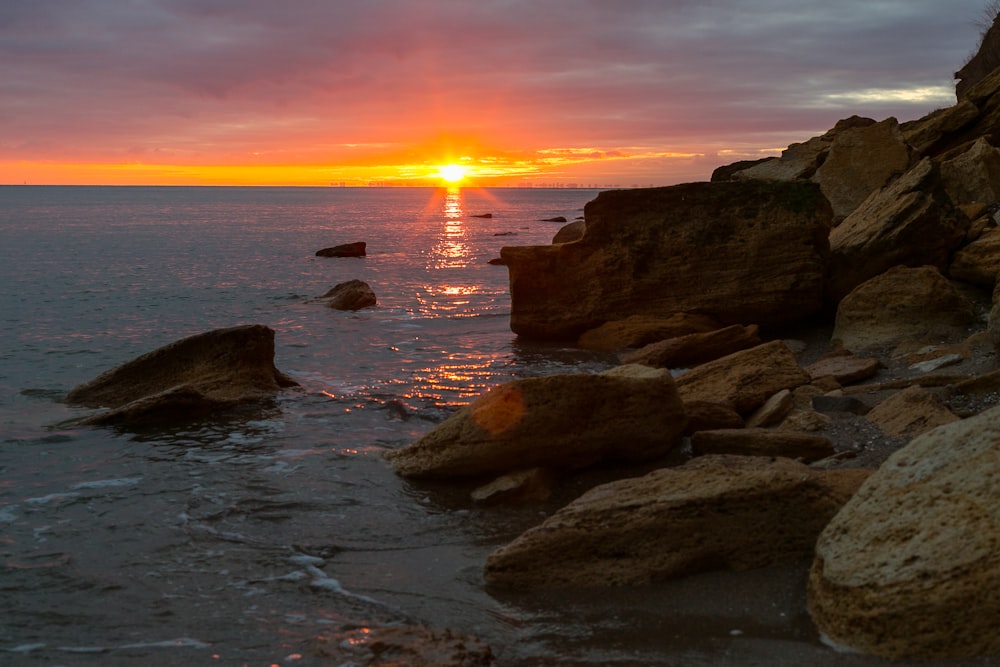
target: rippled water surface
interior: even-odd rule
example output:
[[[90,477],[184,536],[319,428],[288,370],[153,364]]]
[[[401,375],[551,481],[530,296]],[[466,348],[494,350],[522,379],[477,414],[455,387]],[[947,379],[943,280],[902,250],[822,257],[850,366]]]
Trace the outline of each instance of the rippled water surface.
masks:
[[[501,665],[720,665],[879,664],[836,654],[815,637],[802,602],[804,567],[706,576],[640,590],[508,595],[485,590],[480,571],[487,554],[554,510],[574,489],[550,506],[516,509],[478,508],[450,489],[412,486],[392,475],[380,454],[414,440],[483,390],[513,377],[603,370],[614,360],[572,349],[519,342],[508,329],[507,269],[487,264],[503,245],[547,244],[560,225],[541,219],[578,216],[596,190],[517,190],[5,187],[0,196],[0,665],[321,665],[310,643],[359,628],[416,623],[475,634],[492,645]],[[276,365],[303,385],[267,403],[183,427],[135,432],[73,426],[72,419],[86,413],[60,403],[67,390],[126,360],[187,335],[244,323],[263,323],[276,330]],[[380,305],[354,313],[334,311],[308,300],[353,277],[370,283]],[[365,258],[318,258],[317,249],[360,239],[369,243]]]

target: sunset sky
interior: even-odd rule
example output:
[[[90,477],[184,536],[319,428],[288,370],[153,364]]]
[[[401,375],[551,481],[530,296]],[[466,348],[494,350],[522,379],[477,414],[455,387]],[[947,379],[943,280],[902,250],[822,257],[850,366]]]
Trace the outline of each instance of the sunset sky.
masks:
[[[444,164],[463,166],[467,182],[481,184],[661,185],[708,179],[715,166],[775,154],[788,145],[822,133],[850,114],[907,121],[954,103],[953,73],[973,54],[984,26],[984,0],[473,0],[4,0],[0,6],[0,184],[193,184],[306,185],[435,182]]]

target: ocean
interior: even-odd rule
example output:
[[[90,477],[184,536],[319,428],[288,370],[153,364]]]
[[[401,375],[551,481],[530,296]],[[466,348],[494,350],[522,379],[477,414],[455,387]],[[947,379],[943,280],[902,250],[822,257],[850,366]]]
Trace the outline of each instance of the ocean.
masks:
[[[480,573],[486,556],[584,489],[571,487],[549,504],[527,507],[477,507],[455,487],[412,484],[392,474],[381,453],[410,443],[487,389],[514,378],[566,372],[599,372],[618,362],[612,355],[520,340],[510,332],[506,268],[489,264],[503,245],[547,244],[561,225],[545,219],[578,217],[597,190],[557,189],[64,187],[0,186],[0,665],[348,665],[312,650],[320,640],[334,647],[348,632],[399,625],[420,625],[476,635],[492,646],[498,665],[866,665],[880,662],[835,653],[816,637],[804,606],[805,564],[746,573],[713,573],[640,589],[510,593],[486,590]],[[195,333],[251,322],[276,330],[276,367],[302,384],[270,401],[197,422],[143,430],[82,427],[73,422],[89,412],[61,402],[70,388],[152,349]],[[365,280],[376,291],[378,306],[354,312],[334,311],[310,300],[349,278]],[[358,240],[369,244],[364,258],[317,258],[316,250]]]

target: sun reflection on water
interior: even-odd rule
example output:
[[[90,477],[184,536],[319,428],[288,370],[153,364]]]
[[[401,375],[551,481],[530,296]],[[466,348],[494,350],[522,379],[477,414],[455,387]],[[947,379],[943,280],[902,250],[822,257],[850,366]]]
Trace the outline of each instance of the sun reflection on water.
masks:
[[[441,237],[436,245],[432,254],[432,269],[458,269],[468,266],[470,251],[467,234],[464,223],[464,211],[462,190],[458,188],[448,188],[443,203],[444,228]]]

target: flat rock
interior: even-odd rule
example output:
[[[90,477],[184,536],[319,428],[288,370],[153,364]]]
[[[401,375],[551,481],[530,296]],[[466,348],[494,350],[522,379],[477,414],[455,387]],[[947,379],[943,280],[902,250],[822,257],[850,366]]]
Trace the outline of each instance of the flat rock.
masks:
[[[1000,634],[996,631],[1000,612],[1000,538],[1000,408],[994,408],[974,417],[937,428],[916,438],[889,457],[824,529],[817,543],[808,586],[808,608],[818,628],[831,642],[858,651],[896,659],[952,658],[1000,653]]]
[[[829,457],[836,452],[829,438],[810,433],[750,427],[742,429],[725,429],[697,432],[691,436],[692,452],[699,456],[713,454],[729,454],[747,456],[784,457],[792,459],[799,459],[807,463]]]
[[[715,569],[742,570],[797,560],[812,553],[817,535],[869,473],[861,470],[818,471],[786,458],[704,456],[676,468],[661,468],[640,478],[620,480],[593,489],[488,557],[484,573],[487,584],[522,589],[639,585]]]
[[[623,363],[638,363],[653,367],[672,368],[689,368],[760,344],[759,329],[756,325],[731,325],[731,326],[704,333],[693,333],[652,343],[632,352],[624,354],[621,359]]]
[[[669,371],[628,364],[600,374],[566,374],[516,380],[494,388],[461,409],[417,441],[401,449],[388,452],[385,456],[397,473],[407,477],[428,478],[454,478],[497,475],[529,467],[575,469],[588,467],[604,461],[640,462],[660,457],[678,444],[686,423],[686,415]]]
[[[684,432],[684,436],[689,436],[698,431],[731,428],[745,428],[745,422],[743,418],[733,407],[731,403],[698,400],[684,401],[684,409],[688,417],[688,423]]]
[[[705,333],[719,329],[721,325],[715,319],[705,315],[690,313],[676,313],[668,317],[636,315],[624,319],[607,322],[582,334],[576,343],[582,348],[597,350],[619,350],[629,348],[639,348],[658,341],[698,333]]]
[[[263,325],[246,325],[206,332],[176,341],[138,357],[72,389],[65,398],[66,403],[109,410],[85,418],[83,423],[137,425],[172,423],[197,418],[247,402],[259,401],[297,383],[276,369],[274,363],[274,331]]]
[[[577,242],[542,246],[501,248],[501,255],[510,270],[511,329],[520,336],[537,339],[570,340],[604,323],[637,315],[667,317],[680,312],[701,312],[726,325],[753,322],[762,326],[797,321],[822,309],[829,245],[830,207],[816,185],[808,182],[730,181],[604,191],[585,206],[586,230]]]
[[[677,389],[683,401],[724,401],[730,403],[739,414],[747,415],[760,406],[772,395],[784,389],[793,389],[810,381],[809,375],[798,364],[793,354],[783,341],[772,341],[701,365],[677,377]]]
[[[316,252],[316,256],[327,257],[360,257],[366,255],[366,242],[352,242],[322,249]]]
[[[849,354],[842,354],[821,359],[806,367],[806,371],[814,382],[823,378],[833,377],[839,385],[844,385],[854,383],[874,377],[882,366],[881,360],[873,357],[862,358]]]

